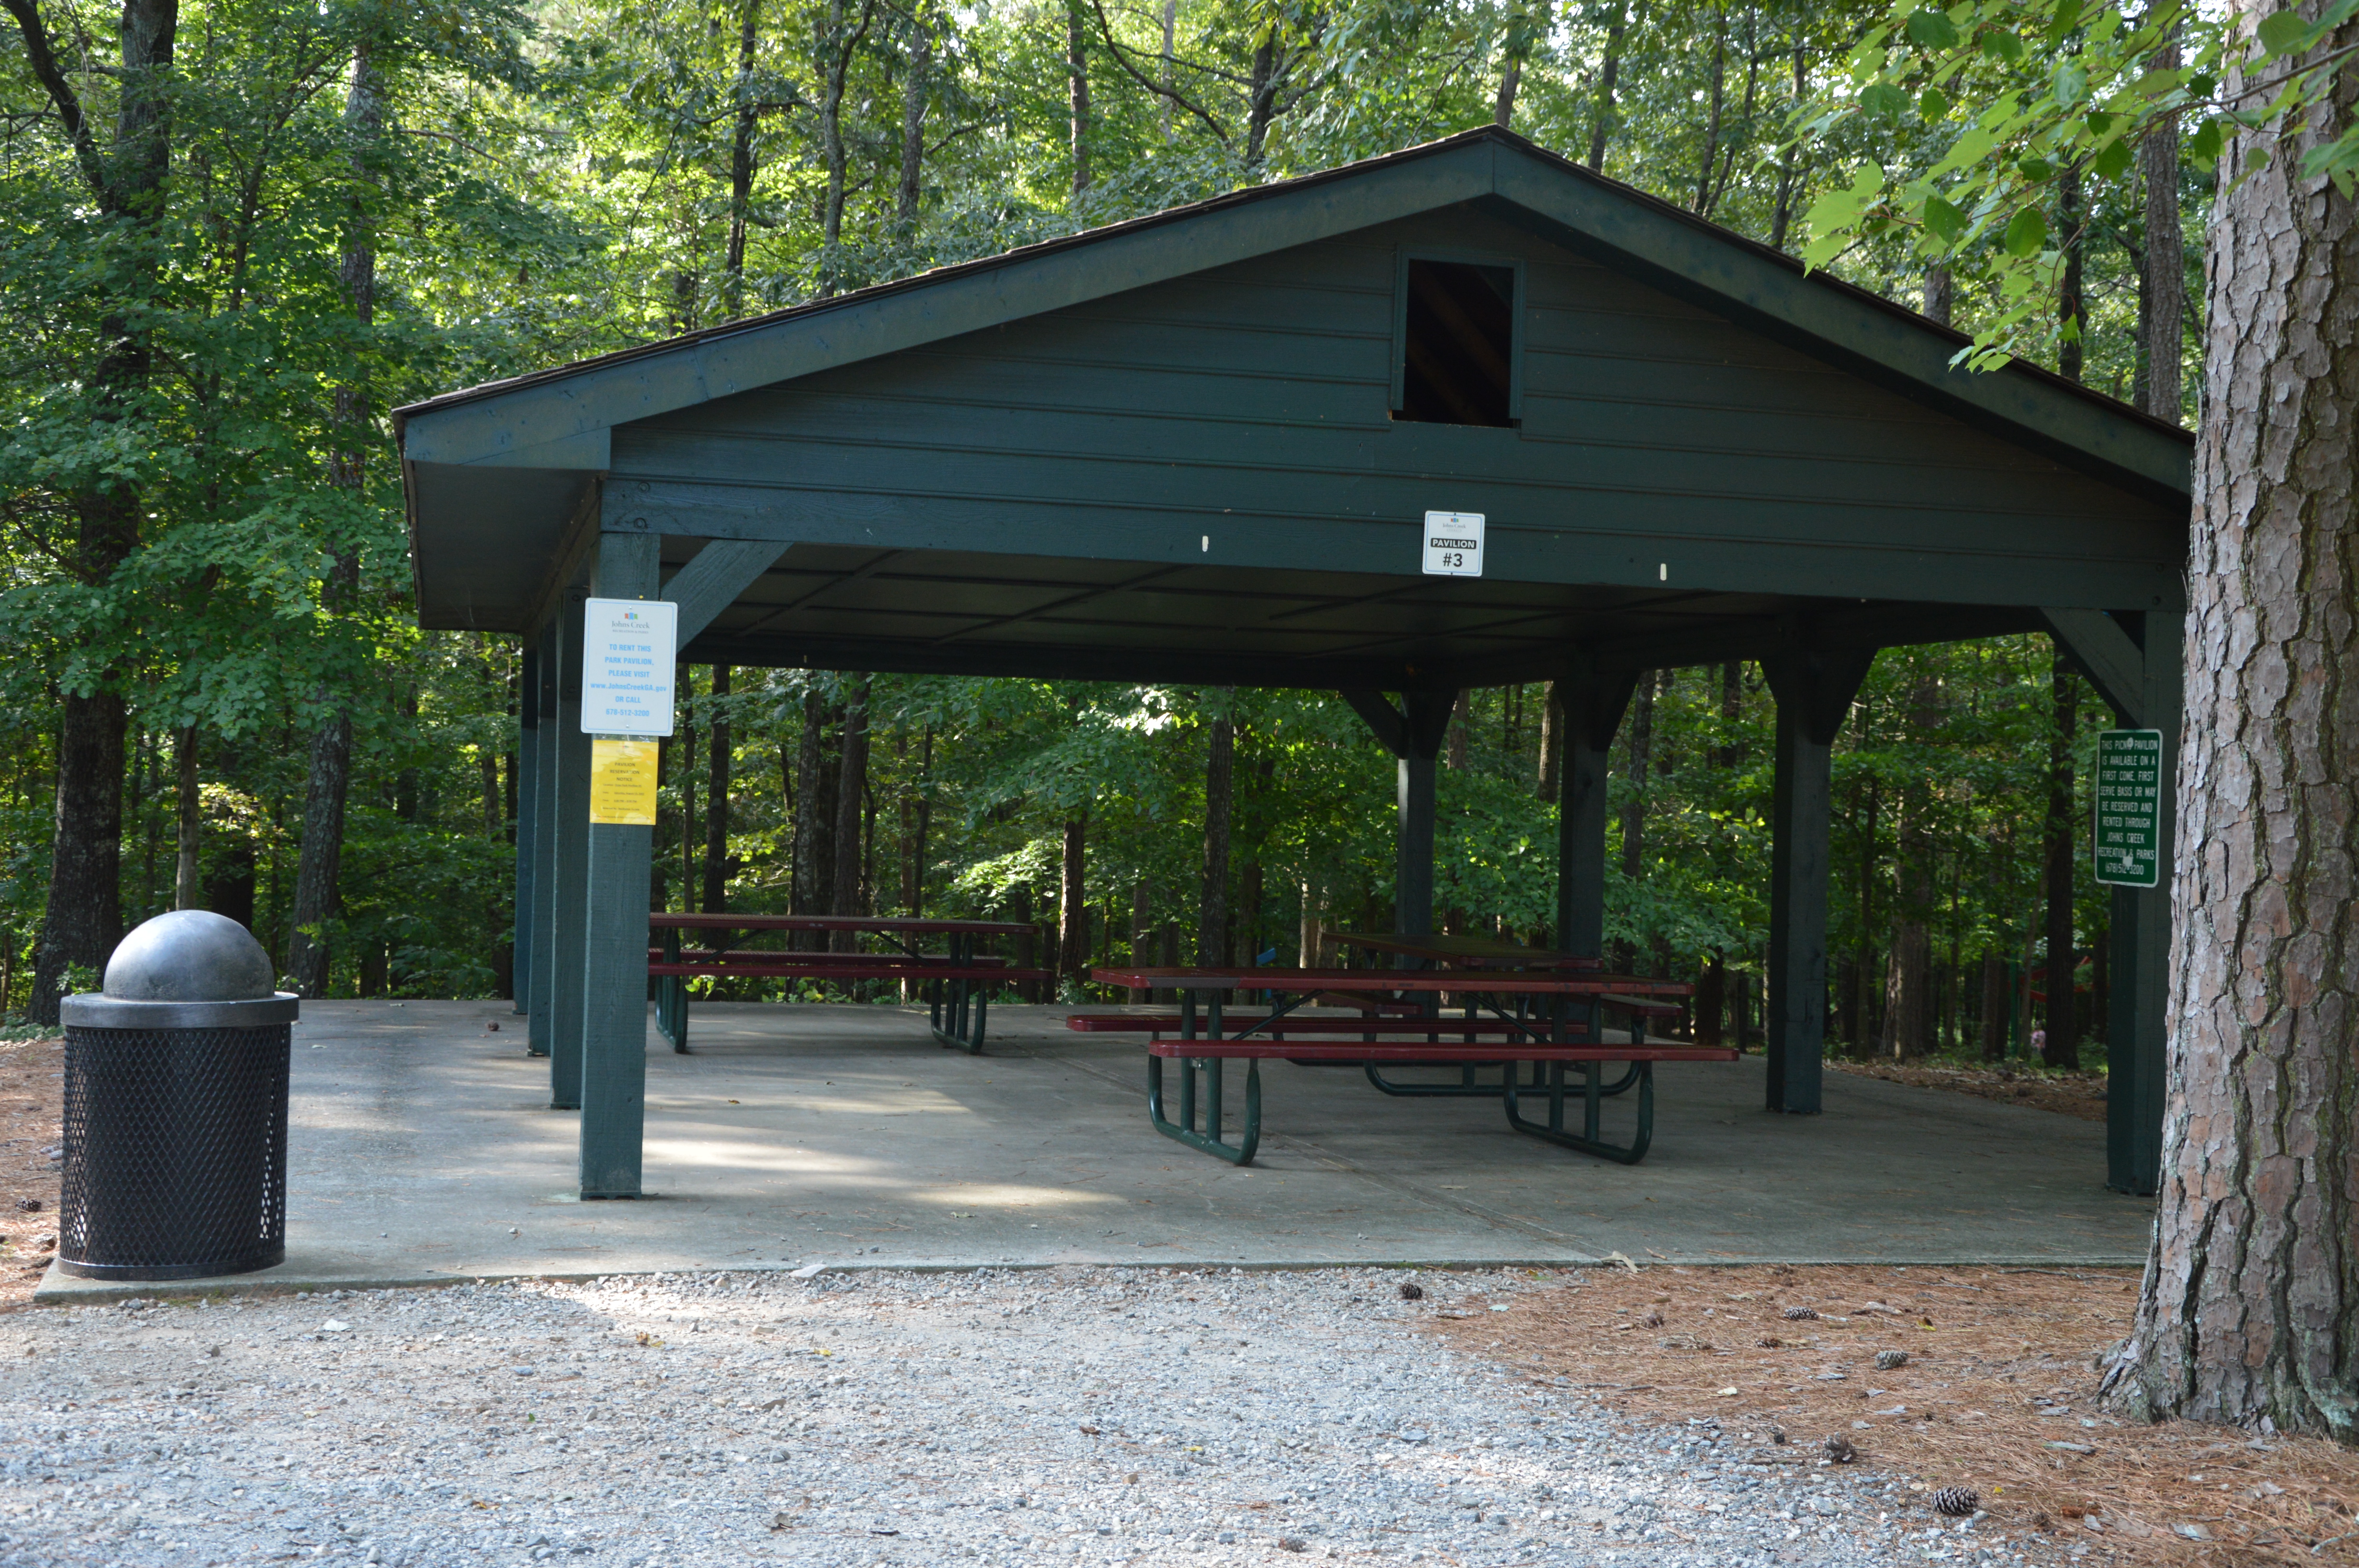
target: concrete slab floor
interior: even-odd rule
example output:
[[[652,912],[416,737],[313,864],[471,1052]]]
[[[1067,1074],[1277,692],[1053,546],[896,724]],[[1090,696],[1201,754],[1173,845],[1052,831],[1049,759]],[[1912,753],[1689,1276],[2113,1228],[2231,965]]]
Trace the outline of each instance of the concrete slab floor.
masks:
[[[1265,1139],[1256,1165],[1240,1170],[1158,1135],[1147,1120],[1140,1040],[1065,1031],[1059,1008],[995,1009],[988,1055],[973,1058],[933,1043],[921,1008],[700,1003],[688,1057],[649,1032],[645,1200],[583,1204],[576,1199],[576,1115],[548,1109],[549,1063],[525,1055],[524,1021],[502,1002],[308,1002],[295,1031],[288,1262],[199,1289],[262,1289],[807,1265],[960,1268],[1093,1262],[1158,1266],[1461,1265],[1791,1261],[2134,1263],[2143,1259],[2153,1204],[2104,1190],[2104,1129],[2053,1113],[1843,1075],[1827,1076],[1825,1115],[1799,1119],[1763,1111],[1762,1061],[1660,1066],[1655,1144],[1642,1165],[1620,1167],[1511,1132],[1494,1099],[1408,1100],[1377,1094],[1355,1069],[1265,1064]],[[37,1299],[72,1300],[181,1290],[72,1280],[52,1269]]]

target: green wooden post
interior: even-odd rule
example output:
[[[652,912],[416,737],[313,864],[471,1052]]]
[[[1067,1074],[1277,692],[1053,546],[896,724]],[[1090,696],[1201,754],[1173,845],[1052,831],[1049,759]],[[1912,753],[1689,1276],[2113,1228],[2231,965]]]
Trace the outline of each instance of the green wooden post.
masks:
[[[533,867],[527,1046],[530,1055],[550,1055],[555,1013],[555,866],[560,836],[557,825],[558,695],[560,656],[560,630],[552,621],[535,633],[536,676],[529,697],[537,718],[532,741],[531,814],[536,826],[532,844]]]
[[[635,1198],[641,1195],[648,994],[646,960],[653,831],[649,827],[589,823],[585,820],[587,849],[580,1160],[582,1198]],[[608,533],[600,538],[595,568],[596,596],[604,599],[654,599],[659,590],[659,538],[648,534]],[[581,633],[582,611],[572,609],[575,636]]]
[[[585,589],[567,589],[557,621],[560,669],[555,721],[556,801],[551,912],[552,994],[550,1049],[551,1107],[562,1110],[581,1108],[586,873],[591,748],[581,726]]]
[[[538,757],[538,649],[529,643],[524,648],[517,688],[519,731],[515,755],[516,816],[514,826],[514,892],[512,910],[511,980],[513,1012],[526,1015],[531,1011],[531,968],[533,920],[534,832]]]
[[[1825,1014],[1827,901],[1831,815],[1831,745],[1874,655],[1793,651],[1763,661],[1778,705],[1772,816],[1773,851],[1767,1010],[1767,1108],[1810,1115],[1821,1112]]]
[[[2115,970],[2108,1022],[2108,1186],[2126,1193],[2148,1196],[2158,1192],[2168,1069],[2168,974],[2171,925],[2171,876],[2176,783],[2182,703],[2181,620],[2176,613],[2151,611],[2135,617],[2142,661],[2138,707],[2124,718],[2162,733],[2160,813],[2161,880],[2154,890],[2114,886],[2110,893]]]
[[[1561,718],[1555,730],[1560,746],[1558,773],[1560,787],[1556,946],[1560,951],[1586,957],[1603,957],[1608,753],[1636,683],[1636,672],[1605,674],[1583,668],[1556,683]]]

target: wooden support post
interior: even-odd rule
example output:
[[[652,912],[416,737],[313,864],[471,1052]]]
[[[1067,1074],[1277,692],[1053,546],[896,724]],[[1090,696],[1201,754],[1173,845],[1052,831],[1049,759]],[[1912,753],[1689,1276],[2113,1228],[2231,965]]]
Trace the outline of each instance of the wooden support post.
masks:
[[[516,816],[514,826],[514,884],[511,953],[512,1011],[527,1015],[531,1009],[531,971],[533,916],[535,789],[538,773],[538,649],[534,643],[524,647],[517,689],[519,732],[515,754]]]
[[[2158,1188],[2169,1035],[2167,1019],[2176,783],[2182,707],[2181,618],[2163,611],[2108,614],[2082,610],[2044,611],[2059,646],[2097,688],[2123,727],[2158,730],[2162,738],[2159,835],[2161,875],[2154,890],[2114,886],[2110,894],[2112,972],[2107,1029],[2108,1069],[2107,1185],[2125,1193],[2151,1196]]]
[[[1794,651],[1772,656],[1763,664],[1777,703],[1769,949],[1767,981],[1767,1109],[1799,1114],[1820,1113],[1825,1020],[1827,903],[1831,814],[1831,744],[1875,655]]]
[[[588,823],[585,811],[586,858],[580,1156],[582,1198],[634,1198],[641,1195],[647,1047],[648,1032],[647,953],[653,830],[650,827]],[[659,589],[659,537],[647,533],[602,535],[595,563],[595,594],[602,599],[655,599]],[[582,611],[572,611],[578,638]]]
[[[1603,957],[1608,753],[1636,684],[1637,673],[1605,674],[1583,667],[1557,682],[1563,717],[1555,737],[1562,748],[1557,771],[1561,786],[1555,945],[1560,951],[1585,957]]]
[[[531,814],[536,826],[532,845],[533,867],[527,1046],[529,1054],[546,1057],[551,1054],[556,1002],[555,867],[560,841],[557,812],[558,748],[559,744],[558,699],[562,632],[553,620],[536,633],[537,672],[529,696],[537,716],[532,745]]]
[[[1431,934],[1436,764],[1458,697],[1457,688],[1430,688],[1405,692],[1398,709],[1382,692],[1359,689],[1341,693],[1397,760],[1396,933],[1420,936]]]
[[[555,850],[553,860],[550,1068],[552,1109],[578,1109],[581,1105],[586,863],[591,749],[581,727],[585,589],[567,589],[558,619],[559,677],[555,722]]]

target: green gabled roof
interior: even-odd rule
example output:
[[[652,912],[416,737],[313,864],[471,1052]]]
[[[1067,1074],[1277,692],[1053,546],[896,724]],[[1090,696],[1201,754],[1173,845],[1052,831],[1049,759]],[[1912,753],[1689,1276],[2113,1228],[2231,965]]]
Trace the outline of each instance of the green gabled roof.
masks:
[[[1459,203],[1482,200],[1535,232],[1793,348],[2111,483],[2166,503],[2190,493],[2190,437],[2114,400],[2021,362],[1987,374],[1951,367],[1966,338],[1908,309],[1621,183],[1593,173],[1501,129],[1486,127],[1400,152],[1246,190],[777,312],[433,398],[396,411],[405,463],[591,471],[604,468],[605,433],[619,425]],[[567,504],[564,487],[534,487],[513,475],[516,497]]]

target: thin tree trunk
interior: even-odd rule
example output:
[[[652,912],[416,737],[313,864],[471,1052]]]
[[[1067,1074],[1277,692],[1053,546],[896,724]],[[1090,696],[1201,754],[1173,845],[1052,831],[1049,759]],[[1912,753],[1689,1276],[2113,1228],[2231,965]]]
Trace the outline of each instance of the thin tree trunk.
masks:
[[[1724,102],[1726,39],[1726,10],[1714,8],[1715,27],[1710,80],[1708,117],[1697,188],[1692,208],[1700,216],[1709,214],[1719,156]]]
[[[906,237],[914,232],[918,217],[924,145],[923,133],[931,62],[931,32],[922,7],[913,16],[903,88],[902,140],[897,197],[897,221]]]
[[[1801,172],[1798,161],[1799,138],[1791,138],[1781,157],[1774,203],[1769,243],[1774,249],[1783,250],[1800,194]],[[1791,52],[1795,105],[1799,107],[1808,102],[1806,50],[1799,41]]]
[[[865,796],[868,752],[868,704],[871,678],[865,674],[854,676],[844,708],[834,832],[832,914],[853,916],[865,914],[863,881],[862,817]],[[836,932],[830,945],[837,952],[856,952],[855,933]]]
[[[2140,360],[2143,386],[2141,406],[2150,415],[2177,425],[2183,421],[2181,362],[2186,308],[2185,255],[2180,211],[2178,116],[2174,113],[2158,120],[2141,143],[2145,240],[2141,268],[2143,343]],[[2156,57],[2157,69],[2177,69],[2180,51],[2175,43]]]
[[[324,996],[330,981],[332,954],[319,929],[342,913],[338,878],[351,767],[352,725],[349,704],[339,695],[323,689],[319,696],[333,711],[314,735],[310,752],[303,829],[290,921],[288,966],[291,982],[299,996]],[[328,481],[332,487],[357,494],[365,483],[365,447],[373,440],[369,398],[364,388],[348,383],[334,393],[334,417],[339,445],[328,460]],[[350,208],[351,233],[340,276],[347,305],[364,329],[374,321],[375,239],[364,202],[356,198]],[[346,128],[358,140],[373,140],[383,132],[383,107],[371,49],[364,43],[354,54],[345,105]],[[357,555],[340,551],[332,560],[322,601],[332,613],[348,612],[359,598]],[[369,178],[357,165],[352,171],[356,181]]]
[[[1159,103],[1163,138],[1168,143],[1174,139],[1174,103],[1171,94],[1174,83],[1177,0],[1164,0],[1161,19],[1160,80],[1163,92]]]
[[[2065,665],[2060,650],[2050,671],[2054,727],[2050,743],[2048,806],[2045,838],[2045,871],[2047,959],[2046,1059],[2049,1065],[2078,1070],[2078,1033],[2073,1006],[2074,935],[2074,886],[2079,821],[2074,806],[2073,739],[2077,727],[2078,679]]]
[[[1625,743],[1625,783],[1628,787],[1619,815],[1621,836],[1621,865],[1624,877],[1635,882],[1642,873],[1646,794],[1651,769],[1658,672],[1647,672],[1640,676],[1629,713]]]
[[[1557,684],[1552,680],[1545,685],[1543,695],[1536,795],[1542,805],[1557,803],[1560,793],[1560,781],[1559,775],[1559,732],[1564,721]]]
[[[199,734],[192,724],[175,730],[176,796],[176,852],[173,908],[179,909],[200,908],[202,903],[201,881],[202,813],[200,775]],[[5,1000],[0,999],[0,1011],[5,1011]]]
[[[1605,50],[1600,72],[1595,114],[1586,164],[1590,171],[1603,173],[1609,138],[1616,118],[1616,85],[1627,18],[1627,3],[1618,3],[1608,26]]]
[[[1091,103],[1082,0],[1066,0],[1067,70],[1069,81],[1070,143],[1071,164],[1071,194],[1079,199],[1092,184],[1091,156]]]
[[[1274,118],[1280,64],[1277,46],[1266,36],[1255,50],[1247,86],[1248,99],[1247,137],[1245,162],[1248,168],[1259,168],[1264,156],[1268,128]]]
[[[2083,281],[2086,248],[2081,178],[2077,167],[2068,164],[2058,176],[2058,228],[2063,260],[2059,287],[2058,313],[2060,335],[2057,372],[2066,379],[2077,383],[2082,378],[2083,345],[2080,338],[2085,324]]]
[[[1087,814],[1078,812],[1065,822],[1062,830],[1059,947],[1063,978],[1073,987],[1079,988],[1087,976],[1089,935],[1085,884]]]
[[[51,868],[51,893],[37,956],[35,1009],[47,1011],[46,1022],[56,1022],[57,999],[66,989],[69,964],[101,971],[121,935],[120,894],[124,749],[127,721],[122,697],[104,692],[86,697],[67,694],[61,703]]]
[[[1198,963],[1205,966],[1225,963],[1233,795],[1234,730],[1226,710],[1229,694],[1220,696],[1223,710],[1208,726],[1204,832],[1198,938]]]
[[[751,191],[755,174],[754,140],[758,114],[753,80],[760,0],[745,0],[739,42],[738,70],[734,88],[738,102],[731,146],[729,217],[724,278],[725,309],[732,319],[744,316],[743,282]]]
[[[1504,64],[1499,86],[1495,96],[1494,123],[1498,128],[1506,129],[1510,127],[1524,61],[1516,56],[1510,56]]]
[[[828,734],[836,719],[832,706],[816,687],[805,692],[797,769],[799,806],[795,822],[799,883],[802,914],[830,914],[834,909],[834,847],[836,827],[837,774]],[[824,950],[826,942],[804,939],[804,946]]]
[[[1981,1054],[1985,1060],[1998,1061],[2006,1054],[2009,1000],[2005,961],[1995,949],[1984,952],[1982,964],[1981,1011]]]
[[[1151,883],[1142,876],[1133,885],[1131,921],[1130,962],[1136,968],[1152,967],[1157,961],[1153,956],[1155,936]],[[1131,1005],[1144,1005],[1151,1000],[1148,988],[1130,988],[1126,998]]]
[[[731,668],[725,665],[714,665],[711,677],[711,692],[715,700],[709,727],[709,763],[705,823],[701,908],[708,913],[726,910],[731,782],[733,752],[731,727],[722,701],[731,691]]]
[[[1717,766],[1734,769],[1744,758],[1744,747],[1739,736],[1743,714],[1742,662],[1731,661],[1721,665],[1720,685],[1720,714],[1723,726],[1723,742],[1715,759]]]
[[[2185,708],[2175,840],[2169,1051],[2159,1211],[2136,1325],[2107,1379],[2134,1412],[2323,1432],[2346,1444],[2359,1438],[2359,1150],[2351,1107],[2359,1099],[2352,805],[2359,789],[2359,518],[2352,500],[2352,436],[2359,413],[2359,205],[2323,178],[2299,178],[2304,153],[2350,125],[2359,81],[2343,74],[2323,128],[2286,136],[2256,169],[2246,156],[2266,132],[2230,135],[2211,224],[2205,397],[2196,458]],[[2237,0],[2234,23],[2247,30],[2276,5]],[[2321,42],[2321,51],[2359,44],[2359,25],[2344,25]]]

